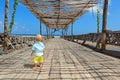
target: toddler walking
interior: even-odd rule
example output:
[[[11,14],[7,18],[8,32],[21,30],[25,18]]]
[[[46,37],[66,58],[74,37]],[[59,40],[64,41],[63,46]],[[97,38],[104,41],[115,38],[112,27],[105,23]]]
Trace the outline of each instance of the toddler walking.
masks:
[[[43,64],[44,59],[43,56],[43,52],[45,47],[42,41],[42,36],[39,34],[37,34],[35,38],[36,40],[37,41],[33,44],[32,48],[32,52],[31,55],[35,54],[34,55],[33,59],[34,63],[33,70],[36,70],[37,66],[38,62],[39,63],[40,69],[41,71]]]

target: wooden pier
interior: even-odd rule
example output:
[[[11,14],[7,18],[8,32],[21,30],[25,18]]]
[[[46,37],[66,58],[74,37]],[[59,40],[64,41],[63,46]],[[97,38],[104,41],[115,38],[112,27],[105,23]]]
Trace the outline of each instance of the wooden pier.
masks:
[[[32,70],[33,63],[31,53],[31,47],[27,47],[23,49],[17,50],[13,52],[6,55],[0,55],[0,80],[120,80],[120,59],[116,58],[106,55],[102,54],[91,49],[85,47],[79,44],[75,43],[59,38],[55,38],[51,39],[45,44],[46,46],[44,54],[44,58],[45,58],[43,67],[40,73],[39,66],[38,69],[36,71]]]

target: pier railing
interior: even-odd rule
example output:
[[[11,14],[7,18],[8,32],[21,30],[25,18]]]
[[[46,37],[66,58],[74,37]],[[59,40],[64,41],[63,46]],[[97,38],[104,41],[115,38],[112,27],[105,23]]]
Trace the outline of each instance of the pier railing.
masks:
[[[88,34],[78,35],[68,36],[64,36],[64,38],[68,40],[77,41],[82,40],[84,44],[86,41],[96,42],[100,40],[102,36],[102,34],[100,33],[90,33]],[[107,44],[110,44],[120,46],[120,32],[111,32],[107,33],[107,39],[106,40]]]
[[[32,46],[35,41],[35,36],[21,36],[9,35],[7,42],[8,42],[8,50],[11,49],[18,49],[22,48],[26,46]],[[4,43],[4,34],[0,34],[0,47],[1,49]],[[43,37],[43,41],[46,42],[47,38],[48,37]],[[50,38],[50,37],[49,36],[49,38]]]

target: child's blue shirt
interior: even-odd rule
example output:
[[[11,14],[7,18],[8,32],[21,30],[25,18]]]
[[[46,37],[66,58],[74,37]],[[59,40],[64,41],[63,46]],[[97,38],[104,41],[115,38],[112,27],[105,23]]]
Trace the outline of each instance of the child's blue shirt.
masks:
[[[42,56],[43,55],[43,51],[45,47],[43,43],[41,42],[35,42],[32,48],[32,49],[34,52],[34,56]]]

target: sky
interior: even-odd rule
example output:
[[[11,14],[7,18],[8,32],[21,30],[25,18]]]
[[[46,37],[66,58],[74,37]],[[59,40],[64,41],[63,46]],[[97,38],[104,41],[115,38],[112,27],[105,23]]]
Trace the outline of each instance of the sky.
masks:
[[[15,23],[14,25],[11,33],[14,34],[39,34],[40,32],[40,28],[39,30],[40,25],[40,21],[32,14],[32,12],[28,11],[30,10],[26,8],[26,6],[21,3],[19,3],[18,7],[17,5],[17,10],[15,16]],[[74,31],[74,35],[85,34],[92,33],[96,33],[97,31],[97,27],[96,23],[97,25],[96,18],[96,8],[97,10],[96,6],[92,8],[91,7],[90,11],[81,16],[80,18],[73,23]],[[120,0],[109,0],[108,16],[107,19],[107,29],[110,30],[115,31],[120,30],[120,8],[119,10],[120,4],[119,5],[120,1]],[[4,13],[5,0],[0,0],[0,33],[3,33],[4,31],[4,15],[5,11]],[[13,7],[14,0],[9,0],[9,24],[11,20],[12,9]],[[100,17],[100,31],[102,28],[102,17],[103,7],[103,3],[101,2],[99,6],[100,6],[100,14],[101,12]],[[42,26],[42,34],[45,35],[46,33],[46,29],[44,24],[42,24],[43,28]],[[56,35],[61,35],[61,31],[59,31],[54,34]],[[68,29],[68,34],[70,34],[71,26],[71,24]]]

